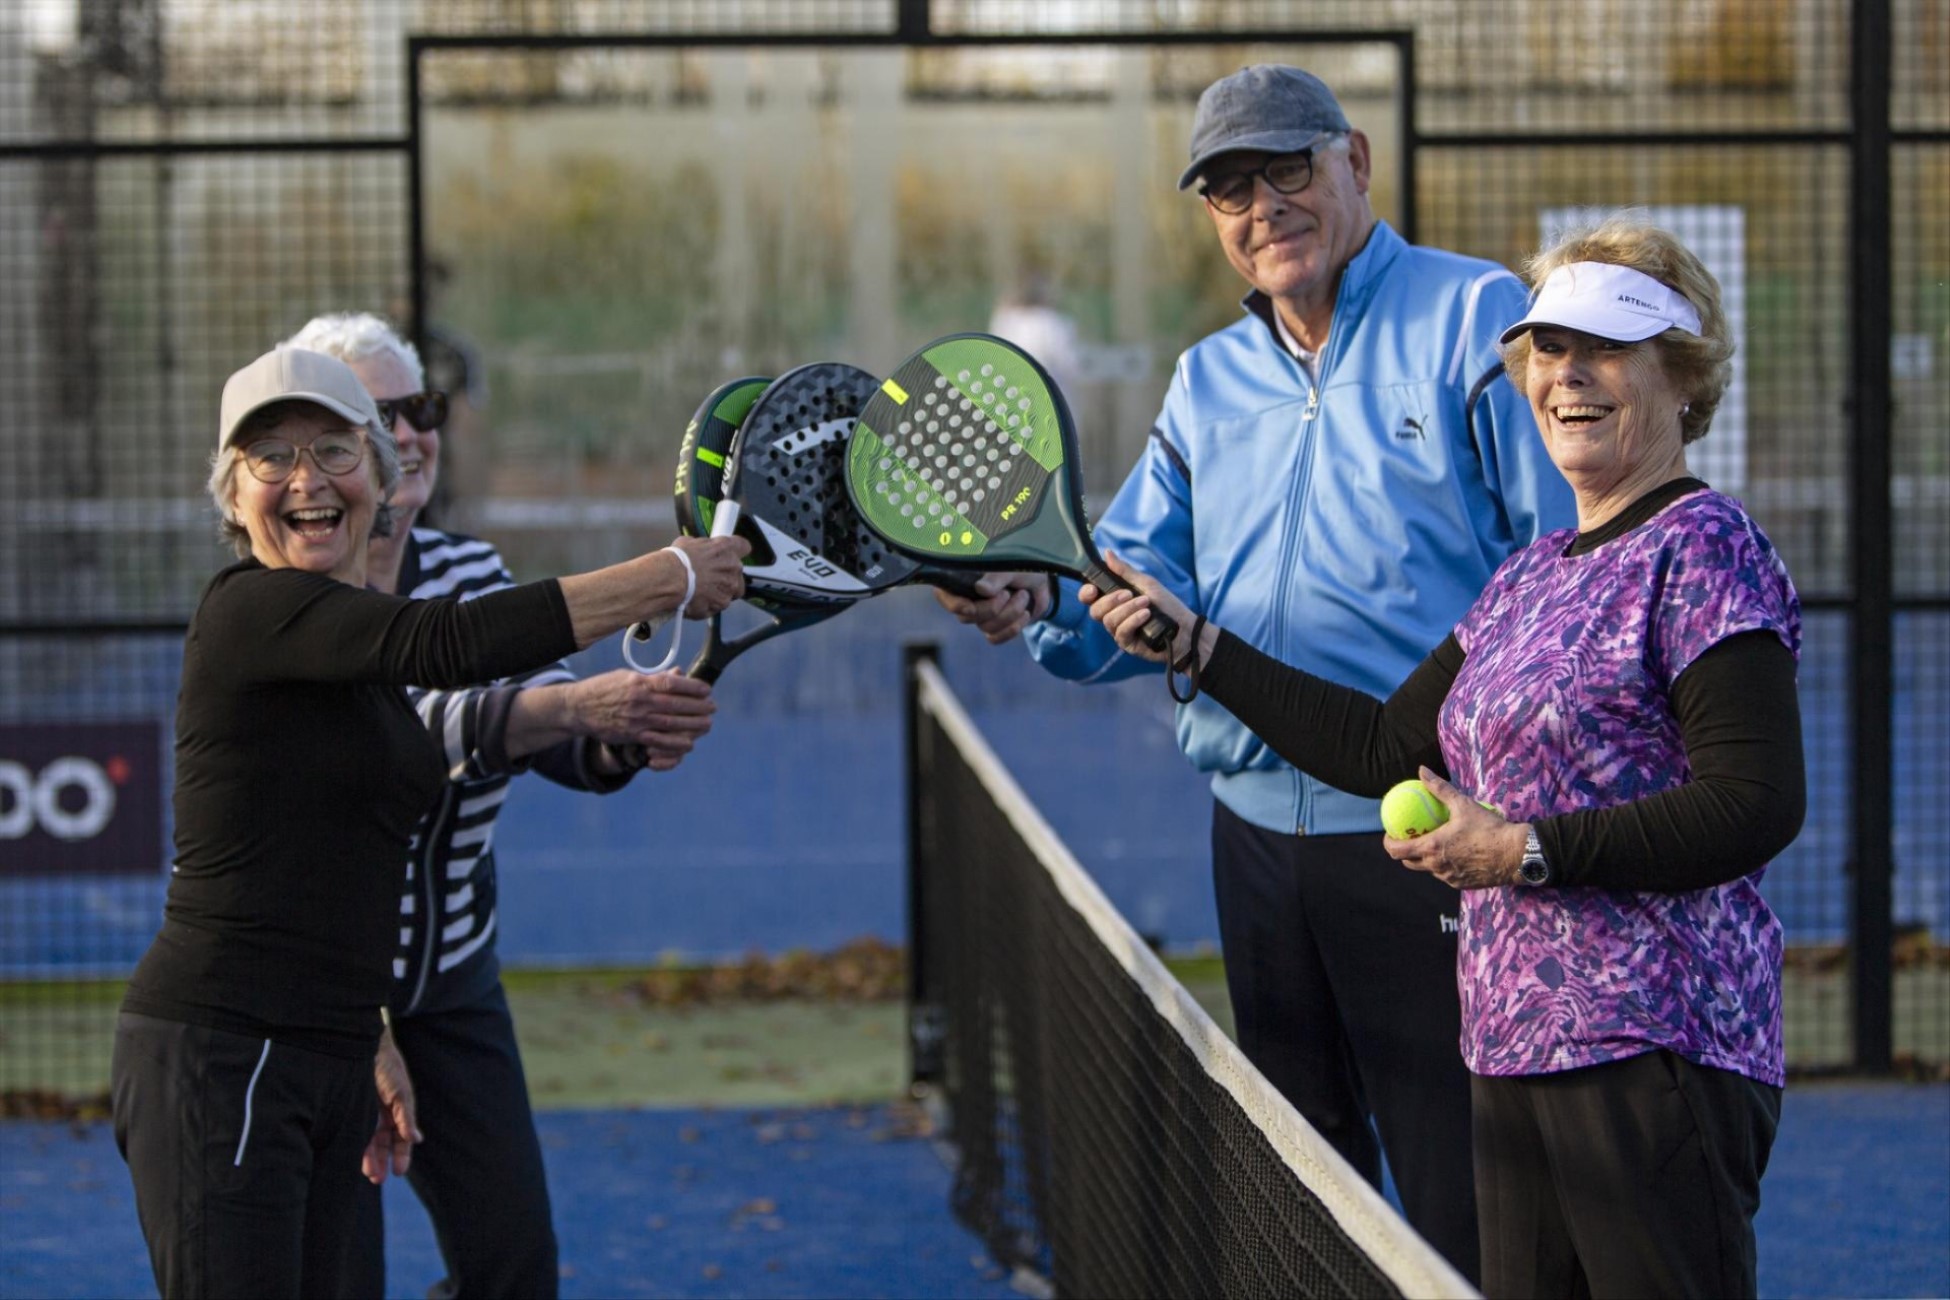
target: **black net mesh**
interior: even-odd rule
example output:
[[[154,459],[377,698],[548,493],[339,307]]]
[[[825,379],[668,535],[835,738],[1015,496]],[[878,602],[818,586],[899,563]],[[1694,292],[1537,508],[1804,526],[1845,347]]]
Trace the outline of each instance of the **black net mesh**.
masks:
[[[940,1051],[936,1069],[956,1155],[955,1208],[1002,1262],[1043,1274],[1065,1296],[1330,1296],[1431,1294],[1461,1283],[1378,1199],[1365,1213],[1392,1221],[1385,1259],[1358,1246],[1327,1203],[1372,1194],[1344,1164],[1297,1172],[1291,1130],[1303,1124],[1201,1014],[1062,849],[1027,825],[1041,822],[1025,796],[987,754],[938,676],[923,670],[910,759],[914,815],[915,997]]]

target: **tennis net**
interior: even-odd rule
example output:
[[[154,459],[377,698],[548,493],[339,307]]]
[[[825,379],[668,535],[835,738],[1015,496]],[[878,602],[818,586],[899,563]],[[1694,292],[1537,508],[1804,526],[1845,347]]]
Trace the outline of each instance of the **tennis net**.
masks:
[[[915,653],[909,682],[908,737],[913,1076],[944,1103],[944,1132],[955,1158],[954,1208],[1001,1264],[1041,1276],[1059,1296],[1470,1296],[1473,1290],[1260,1076],[1092,882],[998,760],[925,653]]]

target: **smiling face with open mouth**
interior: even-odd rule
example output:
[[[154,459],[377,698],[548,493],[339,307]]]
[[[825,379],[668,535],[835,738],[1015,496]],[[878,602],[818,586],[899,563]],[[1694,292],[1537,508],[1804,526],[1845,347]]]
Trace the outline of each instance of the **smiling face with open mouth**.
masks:
[[[247,455],[234,464],[236,519],[248,532],[253,557],[270,568],[295,568],[358,585],[364,585],[368,542],[381,497],[374,455],[367,448],[356,466],[338,475],[320,469],[314,444],[319,438],[364,437],[341,416],[309,402],[294,401],[267,408],[237,440]],[[278,482],[264,482],[245,464],[252,447],[274,438],[297,450],[289,476]]]
[[[1685,402],[1663,364],[1655,341],[1621,342],[1562,327],[1539,325],[1532,332],[1525,390],[1550,456],[1579,498],[1581,519],[1589,516],[1586,506],[1608,501],[1615,508],[1685,471],[1680,415]]]
[[[403,413],[397,416],[392,426],[399,453],[401,476],[390,498],[400,530],[408,529],[430,500],[437,484],[441,443],[440,428],[420,429]],[[423,377],[396,355],[383,352],[346,361],[374,399],[383,402],[412,395],[423,389]]]

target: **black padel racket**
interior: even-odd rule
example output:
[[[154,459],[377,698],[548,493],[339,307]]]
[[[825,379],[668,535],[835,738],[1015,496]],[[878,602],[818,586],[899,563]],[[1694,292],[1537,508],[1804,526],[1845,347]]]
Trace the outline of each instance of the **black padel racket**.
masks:
[[[723,383],[709,394],[688,423],[679,450],[673,500],[679,533],[693,538],[731,533],[738,518],[735,502],[719,511],[728,479],[736,469],[730,463],[739,425],[760,393],[772,382],[766,377],[747,377]],[[675,641],[665,662],[650,667],[638,662],[634,646],[652,639],[663,626],[682,616],[680,610],[635,624],[624,632],[623,657],[629,666],[644,674],[662,671],[672,663],[678,648]],[[710,622],[711,640],[717,639],[720,629],[715,615]]]
[[[750,406],[736,433],[734,457],[722,494],[740,506],[738,533],[754,545],[745,572],[748,593],[770,598],[851,603],[904,583],[939,582],[964,595],[977,595],[966,574],[947,573],[891,547],[854,510],[845,484],[846,448],[860,409],[879,388],[879,380],[867,371],[840,363],[816,363],[795,368],[773,382]]]
[[[1082,497],[1074,425],[1061,393],[1040,365],[1024,351],[990,334],[959,334],[936,340],[908,358],[862,407],[847,451],[846,482],[855,508],[872,528],[902,553],[940,565],[983,570],[1027,569],[1069,575],[1107,590],[1132,588],[1105,567],[1093,541]],[[1153,650],[1168,651],[1178,631],[1172,620],[1154,611],[1141,633]]]
[[[674,499],[679,532],[685,536],[705,537],[711,534],[716,505],[723,496],[724,479],[739,427],[756,399],[772,381],[770,377],[744,377],[720,385],[705,399],[687,426],[678,455]]]
[[[740,508],[735,499],[727,499],[736,477],[737,434],[756,400],[773,381],[765,377],[745,377],[722,384],[708,395],[688,424],[680,447],[673,499],[679,533],[698,538],[736,531]],[[724,635],[725,610],[708,618],[705,645],[686,670],[687,676],[714,683],[728,664],[746,650],[780,635],[812,625],[846,610],[847,602],[811,601],[756,594],[749,590],[744,602],[765,617],[737,635]],[[638,641],[654,635],[655,625],[640,624],[627,635]],[[639,667],[626,640],[624,657],[634,667]]]
[[[742,653],[766,641],[817,624],[842,613],[851,606],[846,603],[803,603],[794,601],[747,597],[745,603],[765,617],[763,621],[742,632],[727,637],[722,629],[727,610],[709,618],[704,647],[685,671],[685,675],[709,683],[715,683],[729,664]]]
[[[707,536],[719,520],[718,507],[728,496],[727,477],[734,483],[739,431],[756,400],[772,382],[771,378],[752,377],[727,382],[708,396],[687,428],[680,454],[675,499],[679,531],[691,536]],[[828,619],[844,611],[849,605],[828,601],[807,602],[748,593],[745,602],[765,619],[739,634],[725,636],[723,626],[726,610],[708,619],[705,646],[686,670],[686,675],[713,684],[732,660],[757,644]],[[727,510],[738,510],[735,500]],[[735,530],[736,515],[730,517]]]

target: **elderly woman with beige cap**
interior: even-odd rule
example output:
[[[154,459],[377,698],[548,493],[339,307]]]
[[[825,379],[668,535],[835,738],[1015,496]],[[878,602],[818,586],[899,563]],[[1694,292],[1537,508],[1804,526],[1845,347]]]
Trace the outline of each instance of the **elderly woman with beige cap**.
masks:
[[[1705,434],[1728,382],[1733,344],[1714,277],[1668,232],[1624,217],[1569,235],[1533,261],[1531,310],[1503,334],[1506,363],[1578,505],[1578,528],[1550,533],[1505,561],[1451,634],[1385,703],[1282,664],[1203,621],[1150,579],[1113,561],[1144,593],[1081,593],[1127,653],[1151,655],[1136,634],[1155,606],[1185,629],[1170,658],[1195,672],[1199,686],[1298,767],[1351,792],[1379,793],[1417,769],[1450,812],[1445,825],[1414,839],[1383,839],[1389,855],[1462,891],[1458,975],[1472,1115],[1484,1291],[1491,1296],[1620,1295],[1751,1297],[1757,1288],[1753,1219],[1779,1113],[1783,1075],[1780,926],[1758,887],[1765,867],[1799,832],[1806,799],[1795,675],[1802,630],[1797,596],[1776,551],[1741,506],[1690,475],[1685,447]]]
[[[354,372],[337,358],[283,347],[235,373],[225,386],[210,489],[240,559],[206,587],[186,640],[176,725],[175,854],[163,925],[131,979],[118,1021],[111,1081],[116,1138],[130,1168],[157,1284],[163,1295],[330,1296],[346,1292],[348,1227],[378,1109],[372,1061],[390,985],[407,840],[445,778],[439,752],[407,702],[403,686],[459,686],[539,667],[629,624],[684,608],[694,617],[718,611],[742,594],[741,540],[692,540],[591,573],[521,586],[468,602],[415,601],[366,589],[369,536],[389,528],[387,497],[401,472],[392,433]]]

